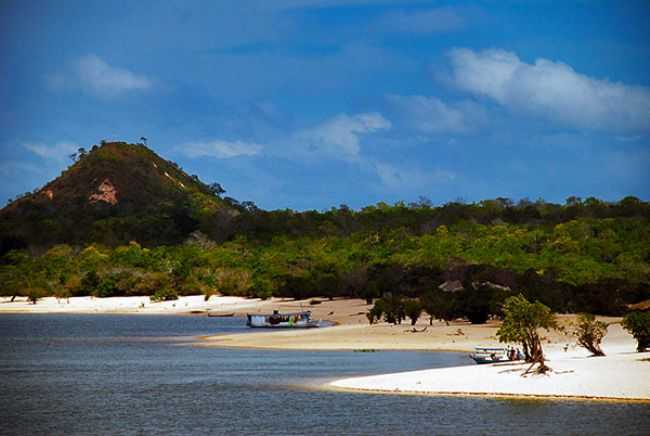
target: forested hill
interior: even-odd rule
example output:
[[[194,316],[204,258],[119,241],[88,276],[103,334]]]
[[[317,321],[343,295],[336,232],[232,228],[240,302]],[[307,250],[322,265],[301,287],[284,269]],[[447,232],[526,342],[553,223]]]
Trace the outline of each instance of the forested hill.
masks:
[[[19,247],[45,248],[57,243],[80,244],[93,242],[113,246],[133,240],[149,245],[172,244],[181,242],[203,221],[211,220],[219,216],[230,216],[237,212],[227,206],[218,195],[221,191],[218,185],[207,186],[195,176],[189,176],[174,163],[164,159],[142,144],[130,144],[122,142],[104,142],[87,151],[82,148],[72,157],[75,162],[57,178],[31,193],[20,196],[0,211],[0,234],[4,251]]]
[[[0,233],[3,245],[0,260],[0,295],[147,295],[158,293],[160,299],[195,293],[269,297],[356,296],[370,298],[395,295],[441,302],[457,301],[456,309],[496,311],[507,292],[521,292],[560,311],[586,311],[607,314],[621,313],[627,304],[650,298],[650,204],[630,196],[615,202],[571,197],[562,206],[541,200],[512,202],[502,198],[470,204],[455,201],[436,208],[425,199],[413,204],[379,204],[354,211],[344,205],[325,211],[260,210],[252,203],[225,197],[219,184],[206,185],[141,144],[107,143],[80,151],[73,165],[45,186],[12,202],[0,212]]]

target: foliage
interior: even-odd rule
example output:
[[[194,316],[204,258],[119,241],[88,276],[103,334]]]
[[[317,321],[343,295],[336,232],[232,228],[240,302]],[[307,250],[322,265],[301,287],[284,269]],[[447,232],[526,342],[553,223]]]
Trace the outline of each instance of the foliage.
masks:
[[[632,334],[637,341],[637,352],[643,352],[650,348],[650,312],[633,311],[625,315],[622,322],[622,326],[631,334]]]
[[[404,304],[404,311],[407,317],[409,317],[411,321],[411,325],[415,325],[421,314],[423,310],[421,303],[416,299],[409,299]]]
[[[538,301],[531,303],[521,294],[506,299],[503,310],[504,314],[504,319],[503,323],[497,332],[497,336],[500,342],[515,342],[521,344],[523,348],[526,361],[535,364],[539,364],[538,372],[543,373],[549,369],[545,364],[543,351],[541,341],[538,330],[543,328],[547,330],[557,328],[557,323],[555,317],[549,308]]]
[[[168,287],[163,287],[165,288],[158,289],[150,298],[152,302],[160,302],[164,301],[177,300],[178,296],[177,292],[173,289]]]
[[[404,299],[398,295],[390,295],[390,296],[376,300],[374,305],[367,315],[369,320],[372,323],[379,320],[383,316],[384,321],[393,324],[400,324],[406,317],[406,308]]]
[[[426,292],[421,298],[424,311],[430,316],[430,326],[434,318],[446,321],[448,323],[459,316],[458,304],[456,298],[453,294],[446,293],[436,288],[435,290]]]
[[[574,331],[578,344],[590,351],[595,356],[603,356],[605,355],[600,346],[603,339],[607,332],[608,324],[602,321],[597,320],[593,314],[580,314],[577,319],[577,325]]]
[[[30,303],[35,304],[36,304],[39,299],[44,297],[47,296],[47,291],[41,287],[29,287],[24,290],[24,293]]]

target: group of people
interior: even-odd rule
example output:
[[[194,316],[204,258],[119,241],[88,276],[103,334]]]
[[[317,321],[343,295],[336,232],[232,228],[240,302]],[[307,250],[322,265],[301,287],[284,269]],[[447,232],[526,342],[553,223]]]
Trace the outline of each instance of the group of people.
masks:
[[[511,347],[507,348],[507,354],[508,360],[512,361],[519,360],[523,360],[524,357],[523,354],[519,348],[509,348]]]

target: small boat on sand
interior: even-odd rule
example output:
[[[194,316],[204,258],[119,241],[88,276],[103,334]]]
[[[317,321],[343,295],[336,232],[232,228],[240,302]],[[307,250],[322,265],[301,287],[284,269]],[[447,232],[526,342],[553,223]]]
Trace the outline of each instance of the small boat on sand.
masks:
[[[475,352],[470,354],[469,357],[474,360],[478,364],[484,364],[508,361],[521,360],[521,353],[517,350],[511,348],[491,347],[479,347],[475,347]]]
[[[313,328],[320,327],[320,323],[317,321],[311,320],[311,311],[306,311],[291,313],[280,313],[275,309],[272,314],[247,314],[247,326],[254,328]]]

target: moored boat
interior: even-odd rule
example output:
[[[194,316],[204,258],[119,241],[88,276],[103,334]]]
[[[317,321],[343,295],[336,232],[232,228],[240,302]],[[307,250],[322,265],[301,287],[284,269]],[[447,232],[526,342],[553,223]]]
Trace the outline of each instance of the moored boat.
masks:
[[[483,364],[500,362],[509,360],[508,349],[504,348],[496,347],[479,347],[475,347],[475,352],[470,354],[469,357],[474,360],[478,364]]]
[[[291,313],[280,313],[275,309],[272,314],[247,314],[247,326],[255,328],[314,328],[320,326],[318,322],[311,319],[311,311],[306,311]]]

